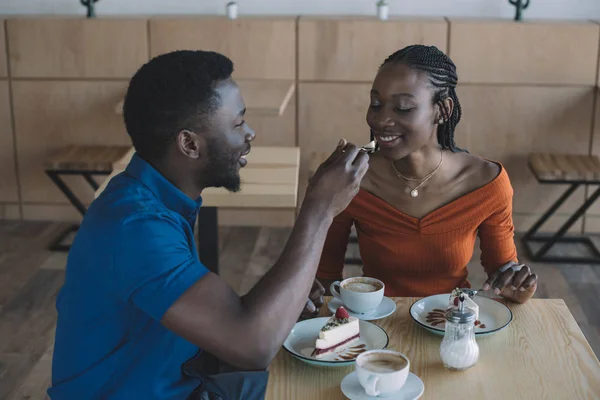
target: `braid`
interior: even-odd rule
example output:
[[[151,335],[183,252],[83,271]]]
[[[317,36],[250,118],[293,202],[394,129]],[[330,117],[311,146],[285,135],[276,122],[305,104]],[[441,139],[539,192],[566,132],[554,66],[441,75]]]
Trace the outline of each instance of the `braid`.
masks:
[[[387,58],[382,65],[383,66],[389,63],[403,63],[428,75],[430,83],[434,88],[433,102],[439,106],[444,119],[444,124],[439,125],[437,133],[438,142],[444,149],[448,149],[454,152],[466,151],[455,146],[454,136],[455,130],[462,116],[462,109],[458,98],[455,89],[458,82],[458,78],[455,65],[450,58],[435,46],[411,45],[400,50],[394,53]],[[443,101],[450,97],[454,103],[454,109],[451,116],[449,115]]]

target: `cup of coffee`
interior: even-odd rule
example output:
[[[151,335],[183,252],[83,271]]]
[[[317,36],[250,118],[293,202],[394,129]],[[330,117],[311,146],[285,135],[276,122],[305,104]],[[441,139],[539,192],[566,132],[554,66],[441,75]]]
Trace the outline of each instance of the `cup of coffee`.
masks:
[[[359,382],[368,396],[372,396],[387,395],[398,392],[404,385],[407,379],[409,373],[410,365],[409,359],[401,353],[391,350],[373,350],[362,353],[356,358],[356,370]]]
[[[364,277],[355,277],[333,282],[330,287],[330,291],[333,296],[340,299],[349,310],[356,313],[367,313],[372,311],[378,307],[383,299],[385,286],[382,281],[374,278]]]

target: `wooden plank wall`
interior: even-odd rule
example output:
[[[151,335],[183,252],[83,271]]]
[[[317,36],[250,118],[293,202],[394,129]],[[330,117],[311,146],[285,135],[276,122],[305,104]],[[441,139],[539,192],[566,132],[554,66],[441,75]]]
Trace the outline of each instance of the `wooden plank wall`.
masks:
[[[592,22],[529,22],[393,18],[385,22],[368,17],[246,17],[233,21],[218,17],[102,18],[98,19],[25,17],[0,21],[0,207],[0,218],[51,219],[78,219],[78,215],[43,173],[42,164],[47,151],[69,143],[130,143],[120,118],[113,108],[124,92],[129,78],[148,58],[171,50],[184,48],[220,51],[235,62],[234,78],[288,80],[297,83],[296,93],[282,116],[248,115],[248,123],[257,131],[256,145],[302,147],[300,202],[306,186],[308,161],[313,153],[331,150],[341,135],[360,143],[368,141],[368,129],[365,121],[370,85],[378,67],[389,54],[411,43],[433,44],[449,54],[457,65],[460,81],[458,92],[464,113],[457,132],[457,143],[475,154],[504,163],[515,187],[514,213],[517,230],[524,231],[565,188],[539,186],[526,168],[526,155],[533,150],[600,155],[600,64],[599,59],[600,25]],[[230,210],[220,214],[222,224],[253,225],[291,225],[294,217],[291,211]],[[588,194],[582,189],[546,229],[555,229]],[[600,232],[600,204],[590,211],[584,224],[587,231]],[[91,200],[91,191],[84,185],[77,185],[77,191]],[[573,229],[581,231],[582,223]]]

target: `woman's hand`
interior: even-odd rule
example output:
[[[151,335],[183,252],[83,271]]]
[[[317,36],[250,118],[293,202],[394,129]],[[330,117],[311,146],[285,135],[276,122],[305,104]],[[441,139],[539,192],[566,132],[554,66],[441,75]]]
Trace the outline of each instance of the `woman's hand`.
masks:
[[[532,273],[531,269],[527,266],[522,264],[517,264],[511,263],[501,268],[489,275],[483,286],[484,291],[492,289],[494,293],[517,303],[524,303],[533,296],[537,288],[537,282],[538,278],[536,274]]]
[[[299,320],[303,320],[313,318],[319,315],[320,308],[324,303],[324,298],[325,290],[321,283],[320,283],[318,279],[315,279],[312,286],[307,303],[303,311],[300,316]]]

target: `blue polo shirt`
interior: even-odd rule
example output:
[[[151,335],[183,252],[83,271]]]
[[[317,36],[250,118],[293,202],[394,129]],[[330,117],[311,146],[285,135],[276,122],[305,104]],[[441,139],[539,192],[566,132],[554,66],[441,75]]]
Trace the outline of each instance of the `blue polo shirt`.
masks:
[[[209,271],[200,263],[196,249],[193,230],[202,199],[193,201],[136,154],[132,159],[125,172],[114,177],[100,196],[93,202],[85,216],[69,253],[64,284],[57,299],[58,318],[52,370],[52,385],[48,392],[52,400],[71,399],[184,399],[201,383],[197,380],[182,375],[182,364],[199,354],[199,348],[162,326],[160,321],[166,311],[183,293]]]

